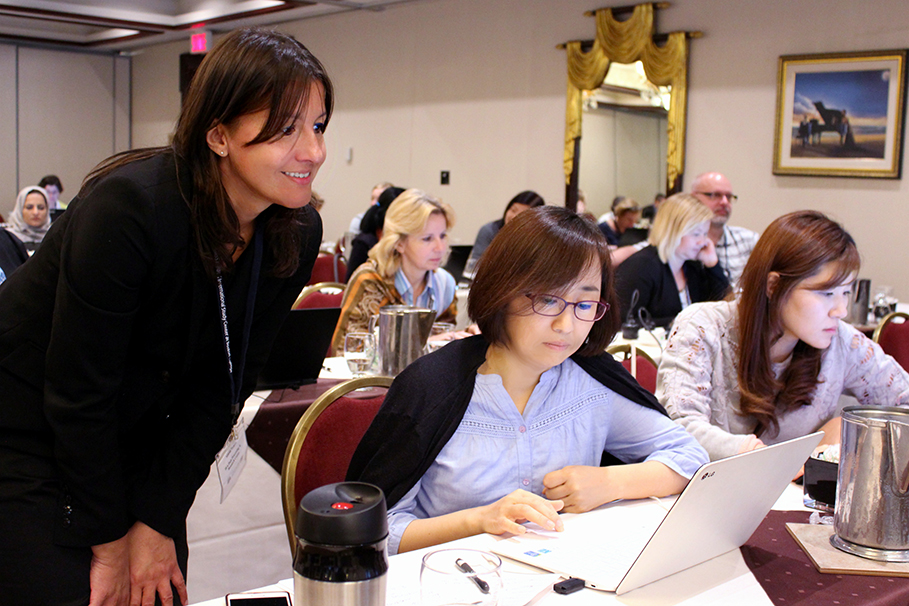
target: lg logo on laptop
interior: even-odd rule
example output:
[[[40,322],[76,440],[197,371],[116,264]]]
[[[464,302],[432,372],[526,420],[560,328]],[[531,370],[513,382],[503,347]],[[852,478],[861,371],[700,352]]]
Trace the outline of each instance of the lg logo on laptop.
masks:
[[[713,476],[716,473],[713,471],[708,472],[704,473],[700,479],[703,480],[704,480]]]

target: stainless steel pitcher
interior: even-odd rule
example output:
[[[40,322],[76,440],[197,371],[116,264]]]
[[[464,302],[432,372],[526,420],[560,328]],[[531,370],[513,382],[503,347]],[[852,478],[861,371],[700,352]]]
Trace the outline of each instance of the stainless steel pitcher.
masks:
[[[405,367],[420,357],[430,333],[436,314],[435,310],[397,305],[380,308],[378,319],[379,332],[377,346],[379,361],[380,374],[393,377],[400,373]]]
[[[835,532],[830,542],[841,550],[870,559],[895,562],[909,562],[909,410],[895,407],[856,406],[844,408],[842,415],[841,449],[834,523]]]

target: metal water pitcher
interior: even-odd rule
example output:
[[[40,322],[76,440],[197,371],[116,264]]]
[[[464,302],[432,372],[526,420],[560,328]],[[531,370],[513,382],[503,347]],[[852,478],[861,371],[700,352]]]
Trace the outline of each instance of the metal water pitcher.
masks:
[[[895,407],[855,406],[844,408],[842,415],[841,446],[834,523],[835,534],[830,538],[834,546],[844,551],[870,559],[895,562],[909,562],[909,410]]]
[[[393,377],[400,373],[403,369],[422,355],[436,316],[436,311],[429,309],[397,305],[380,308],[378,318],[378,338],[377,345],[380,374]]]

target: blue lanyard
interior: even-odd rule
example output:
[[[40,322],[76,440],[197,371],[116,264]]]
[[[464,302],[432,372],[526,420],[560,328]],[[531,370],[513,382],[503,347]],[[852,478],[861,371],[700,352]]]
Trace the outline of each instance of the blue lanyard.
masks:
[[[229,382],[231,390],[231,411],[234,424],[239,416],[241,405],[239,401],[239,393],[242,383],[248,345],[252,322],[258,284],[261,269],[263,246],[262,227],[257,226],[253,240],[253,263],[243,324],[243,331],[240,354],[236,368],[234,366],[231,351],[229,328],[225,296],[221,271],[217,271],[217,282],[219,301],[219,308],[222,327],[222,334],[227,363]]]

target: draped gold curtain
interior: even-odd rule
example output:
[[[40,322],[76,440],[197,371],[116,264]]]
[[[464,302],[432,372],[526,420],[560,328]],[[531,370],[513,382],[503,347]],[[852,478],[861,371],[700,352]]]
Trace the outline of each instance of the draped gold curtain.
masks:
[[[582,91],[596,89],[603,83],[611,61],[626,64],[641,60],[648,79],[656,85],[671,87],[668,121],[667,192],[676,189],[684,167],[685,120],[687,92],[687,38],[685,32],[672,32],[663,46],[657,46],[653,41],[653,27],[654,5],[649,3],[635,6],[631,18],[620,22],[615,19],[610,8],[601,9],[595,12],[596,34],[592,47],[585,53],[579,41],[565,44],[568,70],[564,164],[566,183],[570,182],[574,160],[575,140],[581,136],[582,110]]]

